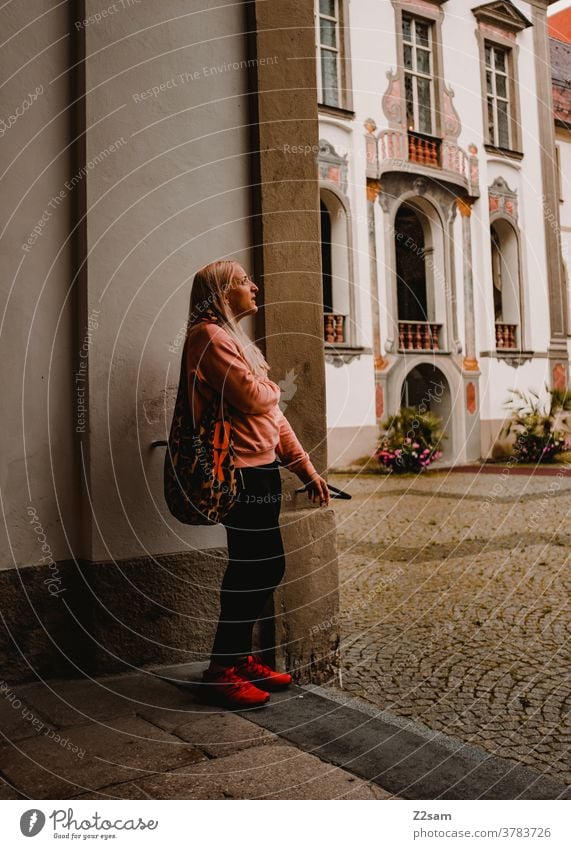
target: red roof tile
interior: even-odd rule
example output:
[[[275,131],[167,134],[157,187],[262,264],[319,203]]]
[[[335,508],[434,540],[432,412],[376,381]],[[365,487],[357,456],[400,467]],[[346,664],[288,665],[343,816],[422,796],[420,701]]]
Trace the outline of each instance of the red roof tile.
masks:
[[[549,36],[560,41],[571,43],[571,8],[567,8],[559,12],[548,17]]]

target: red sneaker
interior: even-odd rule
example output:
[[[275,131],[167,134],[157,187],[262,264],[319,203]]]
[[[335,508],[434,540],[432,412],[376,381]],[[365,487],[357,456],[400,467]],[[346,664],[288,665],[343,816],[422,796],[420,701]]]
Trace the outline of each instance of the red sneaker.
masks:
[[[231,709],[238,709],[258,707],[266,703],[270,697],[268,693],[256,687],[238,673],[236,667],[230,667],[214,666],[204,672],[203,677],[203,694],[204,698]]]
[[[249,655],[245,660],[239,661],[236,667],[236,671],[240,676],[253,682],[262,690],[269,691],[281,689],[288,687],[292,682],[292,676],[287,673],[280,673],[276,671],[269,666],[264,664],[258,656]]]

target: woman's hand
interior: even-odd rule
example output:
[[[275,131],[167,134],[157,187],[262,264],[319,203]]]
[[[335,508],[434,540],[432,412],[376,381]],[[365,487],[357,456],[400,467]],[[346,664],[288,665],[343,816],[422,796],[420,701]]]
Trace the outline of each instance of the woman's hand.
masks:
[[[306,482],[308,498],[314,502],[319,501],[320,506],[326,506],[329,504],[330,496],[326,481],[318,475],[316,475],[310,479],[310,481]]]

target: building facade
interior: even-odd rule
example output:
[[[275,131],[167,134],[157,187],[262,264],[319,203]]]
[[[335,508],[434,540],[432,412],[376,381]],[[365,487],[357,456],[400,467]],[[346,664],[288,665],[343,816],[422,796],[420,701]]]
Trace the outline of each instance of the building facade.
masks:
[[[560,245],[560,196],[569,174],[566,150],[557,166],[546,0],[489,2],[476,6],[461,0],[392,0],[383,3],[316,0],[316,14],[320,151],[319,155],[329,466],[346,464],[374,450],[381,420],[404,405],[433,411],[443,419],[446,436],[443,462],[460,463],[491,455],[505,420],[510,389],[565,388],[568,377],[568,292]]]

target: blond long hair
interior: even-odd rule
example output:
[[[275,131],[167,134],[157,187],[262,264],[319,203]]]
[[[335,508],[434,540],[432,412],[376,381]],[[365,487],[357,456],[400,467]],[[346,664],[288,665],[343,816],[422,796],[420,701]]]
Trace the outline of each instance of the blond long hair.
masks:
[[[233,260],[217,260],[198,270],[194,276],[191,293],[188,327],[189,331],[205,317],[209,317],[218,321],[234,340],[244,355],[253,373],[259,377],[266,377],[270,367],[259,347],[251,340],[239,325],[224,297],[235,280],[237,262]]]

